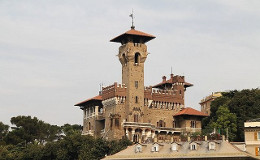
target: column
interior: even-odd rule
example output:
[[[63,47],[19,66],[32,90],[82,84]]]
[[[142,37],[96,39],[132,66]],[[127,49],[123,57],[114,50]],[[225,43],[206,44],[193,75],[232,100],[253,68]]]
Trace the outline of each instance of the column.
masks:
[[[129,140],[129,132],[127,127],[126,130],[126,136]]]
[[[132,135],[131,138],[132,136],[131,140],[133,143],[135,133],[135,129],[133,129],[132,131]]]
[[[95,111],[94,115],[97,116],[98,114],[98,110],[99,106],[95,106]]]
[[[86,119],[86,108],[84,108],[83,111],[83,119]]]

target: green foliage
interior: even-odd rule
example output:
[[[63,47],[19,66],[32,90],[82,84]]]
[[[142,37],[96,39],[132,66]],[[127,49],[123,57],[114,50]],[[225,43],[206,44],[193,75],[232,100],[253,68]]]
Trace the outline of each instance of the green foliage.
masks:
[[[222,134],[226,135],[227,134],[226,131],[228,131],[229,138],[232,142],[233,141],[236,135],[237,127],[236,119],[236,115],[234,113],[230,113],[230,112],[227,106],[220,106],[217,111],[216,113],[216,117],[217,117],[216,121],[211,121],[209,124],[210,127],[220,129],[225,132]]]
[[[4,142],[3,140],[5,136],[6,136],[8,132],[9,126],[4,124],[1,122],[0,123],[0,145],[5,143]]]
[[[220,128],[223,134],[227,133],[226,132],[226,128],[225,127],[229,128],[229,133],[231,133],[232,134],[228,136],[232,139],[230,140],[239,141],[244,141],[244,122],[250,119],[260,118],[260,89],[256,88],[258,89],[250,89],[252,90],[247,89],[240,91],[235,90],[233,91],[227,92],[223,92],[222,94],[223,96],[216,99],[211,103],[211,113],[210,117],[204,118],[202,121],[202,125],[204,130],[209,130],[214,128],[212,127],[222,127]],[[226,117],[227,122],[223,122]],[[222,115],[220,119],[218,114]],[[229,111],[231,113],[228,113],[228,109]]]
[[[12,131],[8,132],[8,126],[0,123],[1,135],[4,135],[3,141],[4,143],[0,144],[0,160],[68,160],[77,160],[75,159],[84,160],[89,159],[93,160],[97,160],[101,159],[107,155],[113,154],[120,151],[128,146],[132,144],[128,139],[124,139],[117,141],[107,141],[100,138],[95,139],[91,136],[81,136],[81,125],[74,125],[66,124],[61,127],[55,125],[51,125],[42,121],[37,119],[36,117],[32,118],[29,116],[19,116],[11,118],[11,123],[15,125],[12,129]],[[63,132],[66,136],[60,136]]]
[[[63,132],[65,135],[69,135],[81,133],[82,129],[82,126],[81,125],[73,124],[75,125],[66,124],[61,127]]]
[[[61,136],[61,129],[59,126],[55,125],[51,125],[42,121],[37,119],[36,117],[26,116],[19,116],[15,117],[11,117],[11,123],[17,127],[12,127],[12,131],[4,138],[4,140],[7,144],[11,144],[16,145],[20,143],[33,143],[36,141],[42,144],[47,141],[53,141],[59,139]]]

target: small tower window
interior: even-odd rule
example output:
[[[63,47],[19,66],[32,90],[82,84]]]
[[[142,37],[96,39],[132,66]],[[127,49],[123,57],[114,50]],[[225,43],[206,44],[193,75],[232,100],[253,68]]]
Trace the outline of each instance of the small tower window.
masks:
[[[135,64],[139,64],[140,62],[140,53],[136,52],[138,53],[135,53]]]
[[[135,88],[138,88],[138,81],[135,81]]]
[[[125,54],[122,55],[125,66],[127,64],[127,60]]]
[[[136,96],[135,99],[135,103],[138,103],[138,96]]]

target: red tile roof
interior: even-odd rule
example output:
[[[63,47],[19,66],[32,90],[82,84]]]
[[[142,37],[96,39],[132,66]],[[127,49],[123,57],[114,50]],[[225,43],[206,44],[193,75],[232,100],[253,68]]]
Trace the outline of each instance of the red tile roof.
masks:
[[[156,37],[150,34],[144,33],[144,32],[133,29],[130,30],[124,33],[126,34],[133,35],[137,35],[142,36],[151,37],[155,38]]]
[[[129,30],[126,32],[110,40],[112,42],[122,42],[123,39],[127,39],[125,38],[129,35],[131,35],[135,37],[142,37],[144,42],[146,42],[150,41],[150,40],[155,38],[156,37],[150,34],[145,33],[134,29],[130,29],[132,30]],[[134,39],[135,41],[135,38]]]
[[[204,113],[189,107],[188,107],[186,108],[185,108],[179,112],[174,115],[174,116],[187,115],[203,116],[208,116],[208,115]]]
[[[174,84],[173,79],[169,79],[169,80],[164,81],[166,82],[162,82],[151,87],[155,88],[159,87],[165,84],[173,84],[173,82]],[[189,87],[193,86],[193,84],[186,82],[184,82],[184,87]]]
[[[74,105],[75,106],[80,106],[88,102],[93,101],[102,101],[102,96],[100,95],[93,97],[83,101]]]

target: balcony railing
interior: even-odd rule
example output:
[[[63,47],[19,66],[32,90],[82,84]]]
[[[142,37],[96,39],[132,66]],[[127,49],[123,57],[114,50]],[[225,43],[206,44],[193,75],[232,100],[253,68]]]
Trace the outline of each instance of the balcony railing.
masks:
[[[159,127],[155,127],[155,125],[153,125],[150,123],[146,123],[130,122],[124,122],[123,125],[125,127],[141,128],[148,128],[155,131],[167,131],[165,132],[170,131],[175,131],[180,132],[181,130],[181,128],[175,128]]]

